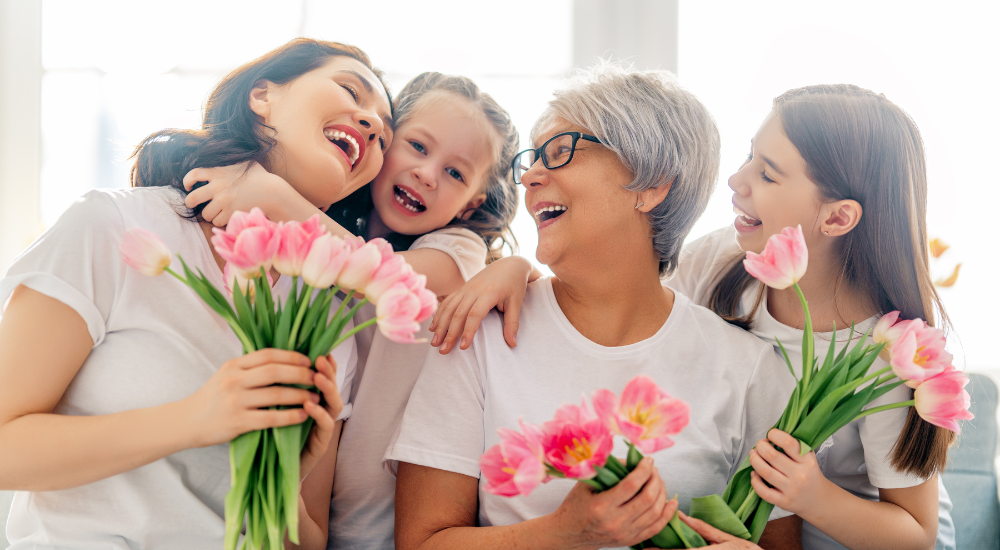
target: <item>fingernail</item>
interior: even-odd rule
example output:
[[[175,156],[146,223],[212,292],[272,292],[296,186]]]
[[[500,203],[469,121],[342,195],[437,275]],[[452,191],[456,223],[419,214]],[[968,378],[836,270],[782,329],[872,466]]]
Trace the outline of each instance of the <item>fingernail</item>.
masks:
[[[320,400],[320,396],[314,393],[310,393],[310,401],[313,403],[318,403]]]
[[[468,346],[467,340],[464,336],[461,340],[460,345],[460,347],[465,348]]]
[[[515,334],[512,339],[515,347],[517,346],[517,338]]]
[[[431,344],[433,346],[438,346],[440,343],[440,336],[436,334],[432,337]],[[430,330],[434,330],[432,326]]]

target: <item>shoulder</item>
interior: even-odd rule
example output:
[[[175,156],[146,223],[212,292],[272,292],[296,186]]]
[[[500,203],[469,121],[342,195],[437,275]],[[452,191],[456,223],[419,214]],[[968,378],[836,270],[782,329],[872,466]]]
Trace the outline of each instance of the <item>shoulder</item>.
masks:
[[[712,311],[695,303],[683,294],[676,293],[674,311],[670,315],[677,315],[689,340],[704,346],[703,352],[706,356],[721,360],[746,364],[752,366],[765,358],[770,358],[774,355],[772,347],[754,335],[725,321]]]
[[[411,245],[410,250],[427,249],[433,249],[441,251],[449,255],[457,265],[464,279],[469,279],[485,267],[488,250],[484,240],[477,234],[467,229],[458,227],[446,227],[421,236]]]
[[[680,254],[677,270],[665,281],[666,285],[687,295],[699,304],[707,304],[708,298],[719,278],[744,252],[737,246],[733,226],[725,226],[686,244]]]
[[[177,208],[183,208],[183,198],[179,192],[172,188],[162,187],[111,189],[95,189],[88,192],[73,203],[60,219],[60,221],[89,222],[96,224],[114,223],[129,225],[128,220],[140,218],[155,218],[164,213],[168,212],[179,218]]]

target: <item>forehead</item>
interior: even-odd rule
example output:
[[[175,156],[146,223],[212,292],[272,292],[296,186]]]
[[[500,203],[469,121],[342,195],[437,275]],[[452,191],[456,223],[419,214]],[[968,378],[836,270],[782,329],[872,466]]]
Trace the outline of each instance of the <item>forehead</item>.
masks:
[[[589,131],[577,125],[573,124],[558,116],[554,116],[547,121],[543,121],[541,125],[535,129],[532,147],[538,147],[554,135],[565,132],[574,131],[585,133],[589,133]]]
[[[362,87],[373,90],[372,97],[378,102],[380,114],[389,117],[390,107],[387,91],[381,82],[371,69],[356,59],[347,56],[337,55],[329,58],[327,62],[314,71],[326,77],[331,77],[338,74],[350,78],[354,78],[361,81]]]

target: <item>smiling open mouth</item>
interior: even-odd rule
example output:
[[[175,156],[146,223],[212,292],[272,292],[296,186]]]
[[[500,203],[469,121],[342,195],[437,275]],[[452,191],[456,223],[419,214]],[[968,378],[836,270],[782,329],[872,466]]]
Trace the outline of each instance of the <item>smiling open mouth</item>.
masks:
[[[405,190],[397,186],[393,186],[394,200],[408,210],[416,213],[420,213],[426,211],[426,206],[421,201]]]
[[[557,218],[567,211],[567,206],[557,205],[543,208],[536,212],[535,216],[539,224],[543,223],[546,221]]]
[[[334,129],[324,129],[324,136],[335,145],[339,147],[347,156],[353,168],[359,158],[360,152],[360,148],[355,138],[342,131]]]

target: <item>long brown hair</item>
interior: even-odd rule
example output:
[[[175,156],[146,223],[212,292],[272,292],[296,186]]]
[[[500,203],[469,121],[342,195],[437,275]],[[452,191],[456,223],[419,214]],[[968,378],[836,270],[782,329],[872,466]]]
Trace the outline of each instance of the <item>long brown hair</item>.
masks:
[[[827,201],[854,199],[861,204],[864,214],[855,228],[838,240],[839,273],[837,289],[843,284],[865,296],[882,313],[899,310],[902,319],[922,318],[932,325],[948,326],[948,319],[930,276],[926,224],[927,176],[922,141],[916,125],[905,112],[882,95],[850,84],[809,86],[788,91],[775,99],[772,107],[787,136],[806,162],[809,176]],[[948,446],[955,440],[954,432],[925,423],[911,407],[906,423],[894,447],[891,462],[897,470],[925,477],[945,468]],[[763,285],[750,312],[738,317],[740,297],[756,282],[743,268],[742,255],[722,277],[710,296],[709,307],[726,320],[748,329],[763,299]]]
[[[265,126],[249,106],[250,93],[258,81],[265,80],[278,84],[285,84],[325,64],[333,56],[344,56],[353,58],[372,70],[385,87],[382,73],[373,67],[367,55],[359,48],[335,42],[298,38],[232,71],[214,88],[206,104],[201,130],[166,129],[151,134],[138,145],[132,156],[136,158],[130,177],[132,187],[170,186],[187,195],[181,179],[193,168],[225,166],[253,160],[267,167],[267,156],[277,142],[264,131]],[[193,210],[193,216],[198,216],[205,205],[200,205]]]

